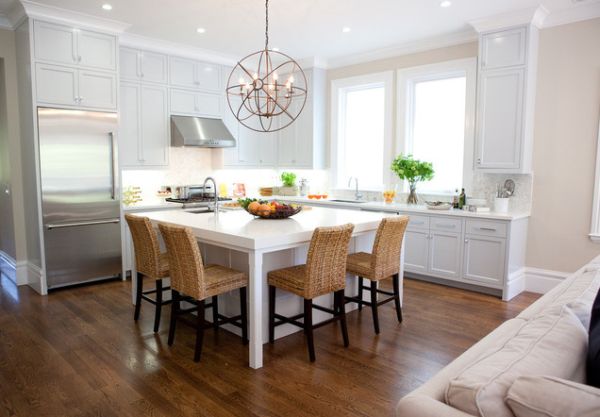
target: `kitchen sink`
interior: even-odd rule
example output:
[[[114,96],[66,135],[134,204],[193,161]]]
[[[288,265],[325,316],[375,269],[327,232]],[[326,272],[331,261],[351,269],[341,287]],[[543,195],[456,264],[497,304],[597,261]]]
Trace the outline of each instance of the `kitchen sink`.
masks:
[[[335,202],[352,203],[360,204],[365,203],[367,203],[367,201],[361,200],[352,200],[336,199],[332,199],[328,201]]]

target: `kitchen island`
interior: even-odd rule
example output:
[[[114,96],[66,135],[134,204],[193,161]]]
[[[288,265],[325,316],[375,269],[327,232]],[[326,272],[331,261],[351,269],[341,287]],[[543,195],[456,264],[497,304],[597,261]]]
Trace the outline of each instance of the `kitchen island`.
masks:
[[[195,213],[171,210],[135,213],[135,215],[148,217],[155,226],[160,222],[191,228],[200,245],[204,262],[219,264],[247,272],[249,276],[249,363],[252,368],[260,368],[263,364],[262,345],[268,341],[268,302],[266,273],[271,270],[305,263],[309,244],[313,231],[318,227],[334,226],[352,223],[355,227],[349,249],[350,253],[361,251],[371,251],[376,229],[383,218],[394,214],[353,211],[341,209],[309,207],[293,217],[282,220],[268,220],[255,218],[242,210],[222,211],[218,213]],[[300,298],[288,293],[279,292],[277,305],[279,314],[291,315],[300,313],[302,303]],[[226,294],[219,303],[219,308],[227,315],[239,314],[237,294]],[[288,325],[277,327],[276,339],[301,329]],[[334,303],[330,294],[316,299],[317,303],[329,307]],[[348,277],[348,294],[355,294],[356,280]],[[314,319],[316,323],[329,317],[325,313],[315,312]],[[347,307],[356,308],[351,303]],[[136,288],[135,281],[131,288]]]

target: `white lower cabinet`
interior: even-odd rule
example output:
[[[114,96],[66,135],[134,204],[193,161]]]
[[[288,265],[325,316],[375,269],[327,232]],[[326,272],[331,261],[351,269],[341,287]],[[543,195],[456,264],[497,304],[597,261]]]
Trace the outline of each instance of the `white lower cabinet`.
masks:
[[[491,286],[501,288],[503,285],[505,272],[506,239],[486,236],[481,236],[466,234],[464,242],[464,279],[470,281],[480,284],[485,284]]]
[[[406,272],[416,274],[415,277],[424,276],[459,282],[502,291],[503,296],[506,300],[517,294],[515,288],[523,289],[517,282],[522,276],[524,265],[527,229],[527,218],[504,220],[497,220],[468,217],[416,214],[408,212],[400,212],[411,218],[405,234],[404,251],[404,267]]]
[[[443,278],[458,280],[461,278],[461,235],[457,233],[435,231],[430,234],[429,239],[429,261],[428,270],[432,275]]]

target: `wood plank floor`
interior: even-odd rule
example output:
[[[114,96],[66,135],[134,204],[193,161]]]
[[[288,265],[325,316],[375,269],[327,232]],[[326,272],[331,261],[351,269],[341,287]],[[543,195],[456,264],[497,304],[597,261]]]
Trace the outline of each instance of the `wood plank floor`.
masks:
[[[370,310],[351,312],[348,318],[350,348],[344,349],[338,325],[326,326],[315,331],[317,361],[313,365],[308,361],[304,338],[300,332],[265,346],[265,367],[255,371],[247,367],[247,349],[238,338],[226,332],[207,332],[201,364],[192,362],[194,334],[191,328],[180,325],[173,348],[167,346],[168,311],[164,312],[160,334],[152,333],[153,310],[149,304],[143,305],[140,322],[133,322],[129,282],[113,282],[55,292],[48,297],[40,297],[27,287],[16,287],[4,276],[0,282],[0,416],[287,416],[391,416],[395,405],[402,396],[414,389],[502,322],[515,316],[539,296],[525,293],[507,304],[494,297],[412,280],[405,280],[404,324],[396,323],[392,302],[380,308],[381,335],[374,337]]]

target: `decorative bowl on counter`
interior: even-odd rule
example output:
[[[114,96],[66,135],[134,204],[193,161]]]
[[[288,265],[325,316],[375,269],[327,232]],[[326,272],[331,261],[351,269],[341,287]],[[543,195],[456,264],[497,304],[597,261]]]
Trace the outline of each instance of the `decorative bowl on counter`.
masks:
[[[302,209],[301,205],[280,203],[276,201],[269,201],[246,198],[247,199],[239,199],[238,201],[241,207],[251,215],[264,219],[283,219],[288,218],[300,212]]]
[[[448,210],[453,207],[451,203],[438,201],[433,202],[425,201],[426,205],[428,209],[433,210]]]

